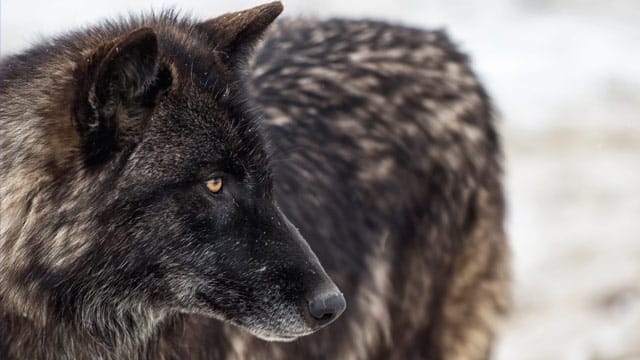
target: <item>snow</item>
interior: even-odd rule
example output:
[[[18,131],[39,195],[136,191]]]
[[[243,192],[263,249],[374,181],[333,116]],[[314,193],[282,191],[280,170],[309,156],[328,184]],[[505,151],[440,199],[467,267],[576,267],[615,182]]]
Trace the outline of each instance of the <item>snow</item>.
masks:
[[[514,310],[502,326],[493,358],[499,360],[522,359],[640,359],[640,3],[636,0],[486,0],[482,1],[444,0],[349,1],[339,0],[287,0],[285,4],[285,15],[370,17],[424,27],[444,27],[472,57],[475,66],[501,111],[501,126],[506,147],[506,187],[509,199],[508,225],[514,257]],[[0,3],[0,51],[4,54],[19,51],[38,38],[38,34],[50,34],[130,11],[157,9],[172,5],[162,1],[99,0],[87,2],[77,0],[49,2],[8,0]],[[203,18],[255,5],[260,1],[183,0],[178,7]]]

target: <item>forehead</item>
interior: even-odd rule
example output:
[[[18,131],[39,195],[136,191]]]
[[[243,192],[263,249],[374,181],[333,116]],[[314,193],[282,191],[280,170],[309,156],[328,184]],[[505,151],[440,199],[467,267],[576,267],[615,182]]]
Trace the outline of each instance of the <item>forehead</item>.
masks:
[[[166,94],[153,113],[139,143],[130,159],[128,169],[144,169],[144,174],[166,182],[173,182],[195,177],[207,172],[221,171],[255,179],[263,178],[269,171],[267,154],[258,127],[258,119],[230,94],[220,97],[200,86],[189,85]]]

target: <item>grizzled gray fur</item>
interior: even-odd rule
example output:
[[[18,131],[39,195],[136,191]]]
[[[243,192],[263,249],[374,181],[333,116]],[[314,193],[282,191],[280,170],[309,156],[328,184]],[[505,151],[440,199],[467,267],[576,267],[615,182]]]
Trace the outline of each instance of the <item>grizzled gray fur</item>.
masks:
[[[1,204],[0,259],[1,359],[488,359],[498,318],[507,309],[509,265],[505,235],[500,146],[489,99],[465,57],[441,31],[425,31],[369,21],[274,20],[283,9],[277,2],[201,22],[169,12],[114,21],[59,36],[3,61],[0,68]]]

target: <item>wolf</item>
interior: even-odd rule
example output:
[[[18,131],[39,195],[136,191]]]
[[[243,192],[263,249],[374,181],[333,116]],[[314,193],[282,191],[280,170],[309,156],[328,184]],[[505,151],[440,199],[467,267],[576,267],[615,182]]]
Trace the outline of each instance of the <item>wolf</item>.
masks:
[[[372,21],[292,19],[274,22],[283,6],[276,2],[202,21],[170,11],[115,20],[52,38],[22,53],[4,58],[0,66],[1,197],[0,264],[1,358],[14,359],[488,359],[497,321],[508,307],[509,255],[503,224],[502,155],[490,99],[464,56],[442,31],[421,30]]]

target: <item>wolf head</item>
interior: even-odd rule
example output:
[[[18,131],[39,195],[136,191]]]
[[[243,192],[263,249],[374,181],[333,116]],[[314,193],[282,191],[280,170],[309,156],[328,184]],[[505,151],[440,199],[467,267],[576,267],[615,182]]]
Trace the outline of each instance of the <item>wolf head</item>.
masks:
[[[64,86],[72,95],[67,104],[75,133],[65,157],[79,157],[80,167],[63,170],[46,188],[52,192],[48,198],[55,206],[42,221],[57,229],[65,228],[71,239],[58,239],[55,267],[34,257],[16,281],[49,297],[50,309],[64,317],[92,318],[91,312],[102,307],[123,312],[148,311],[158,315],[175,312],[201,314],[234,323],[267,340],[290,340],[309,334],[336,319],[345,308],[345,300],[295,227],[280,210],[272,192],[274,183],[256,109],[252,109],[243,84],[244,65],[256,40],[283,9],[280,3],[273,3],[195,24],[175,20],[171,27],[158,20],[122,28],[112,26],[93,33],[75,62],[71,81]],[[60,249],[70,249],[65,256]]]

